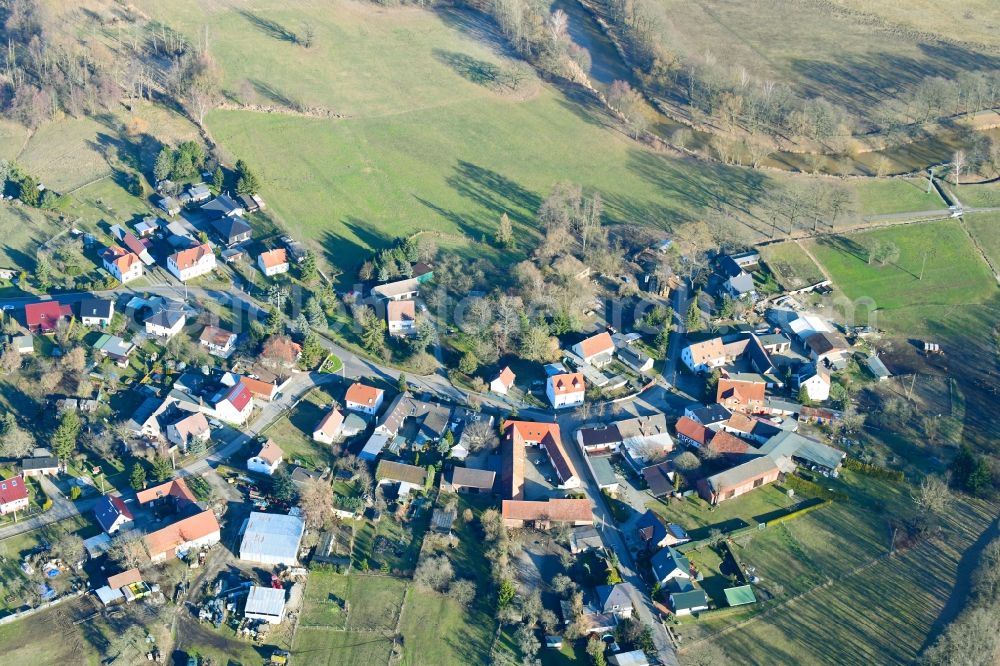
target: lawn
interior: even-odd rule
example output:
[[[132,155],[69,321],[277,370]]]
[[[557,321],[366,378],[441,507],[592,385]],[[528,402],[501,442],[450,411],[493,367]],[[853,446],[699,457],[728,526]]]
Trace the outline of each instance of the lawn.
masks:
[[[987,184],[979,185],[963,185],[956,188],[952,185],[952,190],[966,208],[981,207],[1000,207],[1000,181]]]
[[[393,630],[398,620],[407,586],[407,581],[385,576],[363,575],[342,575],[330,572],[316,571],[311,574],[308,582],[304,609],[301,621],[304,626],[321,625],[343,630],[379,632]],[[348,604],[348,612],[339,611],[339,603],[346,600]]]
[[[392,648],[392,640],[382,633],[348,632],[324,628],[303,628],[296,631],[295,646],[292,652],[295,660],[302,663],[319,666],[380,666],[388,662]]]
[[[569,96],[551,86],[531,79],[517,95],[502,94],[467,78],[467,63],[506,63],[503,43],[483,17],[455,10],[381,9],[340,1],[323,12],[309,12],[271,0],[256,4],[254,10],[190,2],[168,8],[159,3],[141,2],[142,8],[195,38],[202,33],[204,13],[213,16],[212,50],[224,70],[226,85],[233,97],[263,106],[323,108],[344,117],[317,117],[236,109],[216,110],[207,116],[208,129],[231,161],[241,157],[261,171],[262,194],[292,234],[313,242],[321,257],[353,278],[353,270],[371,250],[397,236],[423,230],[440,233],[439,244],[463,249],[493,233],[500,214],[508,211],[520,236],[536,236],[533,218],[542,198],[556,181],[571,180],[602,191],[607,219],[669,228],[726,203],[752,207],[767,177],[758,172],[677,159],[643,149],[613,128],[614,123],[577,89]],[[316,32],[315,45],[309,50],[286,39],[308,21]],[[486,246],[475,246],[475,253],[516,261],[521,253],[498,253]]]
[[[712,507],[706,502],[696,497],[667,501],[651,500],[646,506],[672,522],[679,523],[688,532],[692,539],[696,540],[708,537],[711,529],[716,528],[727,531],[758,522],[773,512],[783,510],[797,502],[802,498],[789,498],[783,489],[776,485],[767,485],[740,497],[739,501],[725,502],[716,507]]]
[[[408,666],[460,666],[489,663],[489,649],[495,625],[490,613],[481,605],[465,608],[454,601],[434,592],[427,592],[412,588],[409,593],[402,618],[401,628],[405,641],[401,664]]]
[[[922,179],[913,179],[893,178],[891,179],[865,180],[856,187],[861,215],[866,216],[934,210],[940,210],[947,207],[935,188],[927,194],[927,181]]]
[[[303,466],[321,470],[333,463],[329,446],[312,440],[312,433],[326,411],[326,407],[332,402],[333,398],[324,391],[317,389],[312,391],[290,412],[274,423],[266,432],[267,436],[273,440],[285,453],[285,459],[292,462],[299,460]]]
[[[9,203],[0,203],[0,229],[3,229],[4,237],[0,243],[0,267],[21,268],[29,272],[33,271],[38,245],[50,239],[63,230],[63,226],[52,216],[39,210]]]
[[[822,273],[811,258],[807,255],[800,245],[794,242],[783,243],[770,245],[761,248],[762,259],[775,274],[780,284],[787,289],[798,289],[818,282],[823,279]]]
[[[854,325],[866,324],[863,318],[867,313],[878,310],[875,325],[909,335],[929,330],[964,306],[982,305],[997,296],[996,281],[957,220],[900,226],[846,236],[832,236],[809,241],[812,252],[832,276],[836,287],[854,302]],[[894,243],[899,249],[899,261],[882,266],[876,260],[869,265],[867,248],[876,241]],[[923,280],[918,279],[923,268]]]

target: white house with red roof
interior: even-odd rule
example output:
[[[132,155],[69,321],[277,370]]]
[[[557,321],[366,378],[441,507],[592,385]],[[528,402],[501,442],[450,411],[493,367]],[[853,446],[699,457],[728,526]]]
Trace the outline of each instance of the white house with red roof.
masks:
[[[584,378],[582,373],[566,373],[550,376],[547,381],[546,394],[553,407],[558,409],[583,404],[586,390]]]
[[[248,471],[264,474],[270,476],[274,474],[283,459],[283,450],[269,439],[262,447],[258,453],[247,460],[247,467]]]
[[[0,515],[5,515],[28,508],[28,496],[27,487],[22,476],[19,475],[5,480],[0,480]]]
[[[261,253],[258,257],[258,265],[261,271],[268,277],[289,272],[289,265],[286,248],[277,248]]]
[[[613,341],[609,332],[601,332],[601,333],[591,336],[572,346],[572,351],[580,357],[586,363],[595,367],[602,367],[612,362],[615,346]]]
[[[102,262],[105,269],[116,279],[124,284],[143,276],[143,263],[139,257],[119,246],[112,245],[105,250],[102,255]]]
[[[182,282],[199,277],[208,273],[216,268],[216,258],[211,248],[206,242],[195,247],[179,251],[168,257],[167,262],[167,269]]]
[[[386,305],[387,331],[390,335],[399,336],[408,336],[416,333],[416,311],[415,302],[411,300],[400,300],[398,301],[389,301]]]
[[[508,365],[490,382],[489,386],[490,392],[500,395],[506,395],[514,384],[516,376]]]
[[[347,410],[361,412],[371,415],[375,415],[382,404],[384,399],[384,392],[383,390],[360,383],[354,383],[348,389],[345,395],[345,406]]]
[[[110,494],[102,497],[95,503],[94,512],[96,519],[107,534],[114,534],[131,523],[134,519],[132,513],[120,496]]]
[[[337,407],[332,407],[316,426],[313,433],[313,440],[319,442],[326,444],[332,444],[341,434],[345,419],[344,414]]]
[[[241,382],[217,394],[214,406],[211,414],[227,422],[240,425],[246,422],[252,412],[254,404],[252,393],[245,383]]]

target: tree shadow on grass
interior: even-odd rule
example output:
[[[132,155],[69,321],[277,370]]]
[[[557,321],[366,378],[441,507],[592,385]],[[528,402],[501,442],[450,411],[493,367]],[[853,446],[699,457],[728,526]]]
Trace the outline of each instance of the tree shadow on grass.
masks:
[[[251,79],[250,83],[254,90],[263,97],[275,104],[293,109],[301,108],[299,102],[287,96],[270,84],[258,79]]]
[[[296,34],[279,23],[270,19],[265,18],[245,9],[236,9],[237,13],[242,16],[255,27],[264,34],[277,40],[295,44],[299,43],[299,39]]]
[[[460,160],[454,168],[454,172],[446,181],[458,194],[495,213],[498,217],[506,212],[514,224],[534,226],[536,213],[541,205],[542,197],[496,171],[468,162]]]
[[[467,54],[439,49],[433,49],[432,53],[436,59],[452,69],[461,76],[471,82],[485,87],[489,87],[496,83],[500,73],[500,67],[493,63],[477,59]]]

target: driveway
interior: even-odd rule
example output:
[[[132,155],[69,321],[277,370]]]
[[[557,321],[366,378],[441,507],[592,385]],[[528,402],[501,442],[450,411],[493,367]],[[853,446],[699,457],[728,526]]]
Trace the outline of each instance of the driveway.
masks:
[[[73,502],[63,496],[54,483],[46,476],[38,477],[41,486],[46,495],[53,500],[53,507],[43,513],[8,526],[0,528],[0,540],[9,538],[32,531],[71,517],[92,511],[97,498],[88,498]]]

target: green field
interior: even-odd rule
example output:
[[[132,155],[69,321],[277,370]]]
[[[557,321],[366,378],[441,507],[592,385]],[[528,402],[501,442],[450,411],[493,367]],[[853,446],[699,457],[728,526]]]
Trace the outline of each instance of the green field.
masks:
[[[946,206],[936,189],[927,194],[927,181],[919,179],[881,179],[877,180],[866,180],[857,186],[858,199],[861,213],[866,216],[945,209]]]
[[[809,242],[812,252],[832,276],[836,287],[856,303],[855,317],[863,317],[873,306],[878,312],[878,325],[909,335],[931,330],[959,308],[985,304],[997,296],[997,282],[956,219],[929,223],[901,226],[846,236],[826,237]],[[875,240],[894,243],[900,248],[899,261],[883,266],[876,261],[869,265],[866,248]],[[926,257],[923,279],[918,279]]]
[[[963,185],[957,188],[952,187],[952,189],[965,207],[969,208],[976,207],[1000,207],[1000,181],[982,185]]]
[[[292,652],[296,660],[307,664],[321,666],[374,666],[388,663],[392,647],[392,640],[381,633],[366,633],[348,632],[324,628],[299,628],[296,633],[295,646]]]
[[[621,134],[610,119],[577,89],[569,94],[531,79],[516,94],[502,93],[469,79],[469,67],[506,62],[505,47],[482,16],[446,9],[434,13],[412,8],[372,11],[368,6],[338,1],[325,13],[307,12],[272,1],[257,4],[252,12],[214,3],[188,3],[191,12],[147,2],[143,8],[196,38],[202,33],[202,12],[213,17],[212,49],[223,68],[227,88],[234,99],[280,109],[316,107],[346,116],[342,118],[306,117],[297,113],[262,113],[246,110],[218,110],[207,116],[208,129],[230,160],[243,157],[261,172],[263,196],[293,234],[316,243],[326,261],[350,274],[370,250],[397,236],[423,230],[440,232],[439,244],[465,248],[472,241],[491,237],[500,214],[508,211],[520,236],[535,237],[534,213],[552,185],[565,179],[602,190],[607,220],[670,227],[728,203],[752,207],[766,178],[755,172],[677,159],[645,150]],[[291,42],[284,32],[299,31],[307,20],[316,28],[316,43],[310,50]]]
[[[0,229],[3,229],[3,238],[0,242],[0,267],[8,268],[21,268],[29,271],[33,270],[37,251],[39,244],[48,240],[64,229],[53,216],[29,207],[13,205],[8,202],[0,203]]]
[[[964,224],[993,265],[994,269],[1000,270],[1000,213],[984,213],[968,215],[963,219]]]
[[[822,273],[800,245],[794,242],[785,242],[764,247],[760,250],[762,259],[775,274],[780,284],[787,289],[798,289],[818,282],[823,279]]]
[[[687,644],[702,639],[805,591],[810,595],[782,606],[768,615],[713,638],[733,661],[750,664],[789,663],[910,663],[940,613],[961,570],[959,563],[964,552],[988,526],[996,506],[980,502],[959,501],[947,523],[945,537],[930,543],[924,542],[888,560],[882,558],[889,548],[890,518],[909,515],[913,511],[909,485],[884,482],[843,470],[840,479],[821,479],[824,486],[847,493],[849,499],[753,534],[748,546],[735,548],[743,563],[754,567],[764,589],[780,588],[778,600],[748,608],[745,613],[680,625],[677,629]],[[711,527],[736,519],[748,520],[789,501],[779,486],[768,486],[712,509],[683,501],[650,505],[669,519],[681,522],[697,539]],[[719,558],[708,550],[692,554],[692,560],[703,564],[707,587],[717,587],[711,567]],[[939,573],[932,582],[924,575],[925,565]]]

